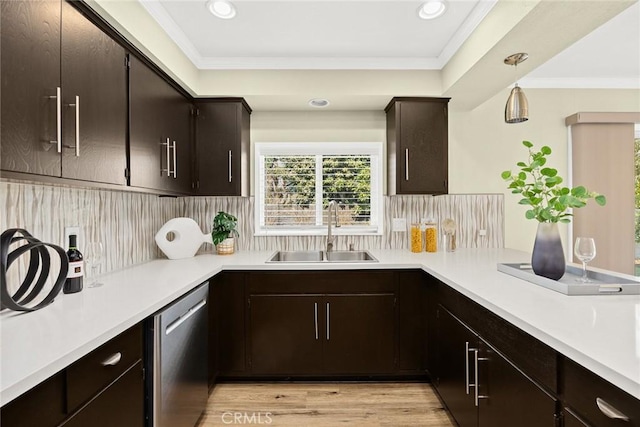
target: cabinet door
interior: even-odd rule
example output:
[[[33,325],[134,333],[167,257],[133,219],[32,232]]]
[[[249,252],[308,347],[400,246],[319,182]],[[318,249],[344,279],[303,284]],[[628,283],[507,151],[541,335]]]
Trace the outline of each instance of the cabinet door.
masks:
[[[171,144],[170,157],[171,178],[169,181],[169,188],[173,191],[186,194],[192,192],[192,168],[191,145],[191,134],[190,129],[192,105],[190,101],[174,89],[168,109],[168,114],[165,119],[169,124],[167,133],[170,137]]]
[[[475,372],[473,368],[473,360],[474,350],[479,345],[478,337],[445,309],[439,305],[437,315],[437,336],[438,342],[437,367],[438,377],[436,383],[437,390],[448,409],[460,427],[477,426],[478,422],[478,410],[475,405],[474,396],[475,391],[473,387]]]
[[[60,85],[60,1],[16,1],[1,1],[0,43],[1,47],[1,105],[0,164],[2,170],[53,176],[61,176],[61,162],[57,147],[58,134],[61,124],[57,120],[57,105],[56,92]]]
[[[214,339],[209,340],[210,345],[209,352],[210,357],[215,355],[215,359],[210,360],[210,386],[214,383],[217,376],[241,376],[246,374],[246,362],[245,337],[246,333],[245,322],[245,309],[246,303],[244,287],[245,273],[224,272],[219,274],[212,280],[211,285],[213,289],[210,293],[214,309],[209,311],[211,324],[210,329],[215,335]],[[216,347],[212,347],[215,343]]]
[[[124,49],[67,2],[62,2],[62,43],[63,135],[62,176],[66,178],[125,185],[127,118],[127,74]]]
[[[202,101],[196,104],[199,111],[196,122],[196,140],[198,181],[197,186],[199,195],[231,196],[248,196],[249,131],[250,123],[250,117],[241,100],[236,101]]]
[[[61,425],[68,427],[107,427],[120,426],[135,427],[144,425],[144,395],[142,365],[141,360],[107,388],[86,406]]]
[[[359,294],[357,295],[333,295],[326,298],[323,309],[325,315],[323,343],[324,347],[324,369],[325,373],[346,375],[359,374],[378,374],[393,373],[396,369],[396,332],[395,295],[391,294]]]
[[[43,427],[53,427],[59,425],[66,415],[65,390],[65,377],[64,372],[59,372],[22,395],[13,400],[1,408],[0,413],[0,424],[4,427],[30,427],[34,426]]]
[[[398,143],[397,162],[398,182],[397,194],[447,194],[448,164],[448,141],[447,106],[446,102],[406,101],[399,101],[397,107],[397,112],[399,119],[396,124]]]
[[[322,352],[324,312],[321,297],[317,295],[250,295],[250,334],[251,368],[253,374],[261,375],[266,374],[289,375],[316,375],[322,373]]]
[[[427,286],[423,281],[424,273],[420,271],[403,271],[398,273],[400,277],[398,289],[399,319],[399,368],[400,372],[423,374],[426,368],[427,348]]]
[[[555,414],[556,400],[546,393],[502,356],[491,347],[481,340],[478,365],[479,379],[479,427],[489,427],[507,424],[522,427],[553,427],[555,423]]]
[[[172,100],[175,100],[175,90],[170,86],[155,72],[135,57],[130,56],[129,83],[130,105],[130,186],[162,190],[168,189],[170,184],[171,151],[171,141],[169,133],[169,124],[166,117],[170,115]]]
[[[587,426],[589,425],[584,422],[576,415],[571,411],[566,408],[565,408],[563,412],[563,418],[564,422],[563,423],[564,427],[589,427]]]

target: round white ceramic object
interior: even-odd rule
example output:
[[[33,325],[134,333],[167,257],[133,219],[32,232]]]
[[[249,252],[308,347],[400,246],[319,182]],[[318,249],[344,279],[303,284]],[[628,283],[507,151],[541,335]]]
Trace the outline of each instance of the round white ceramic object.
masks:
[[[169,259],[180,259],[193,257],[203,243],[212,243],[212,239],[211,235],[202,233],[200,227],[193,219],[185,217],[181,217],[171,219],[162,226],[155,236],[155,240],[158,246]],[[173,239],[169,241],[168,236],[169,232],[173,234]]]

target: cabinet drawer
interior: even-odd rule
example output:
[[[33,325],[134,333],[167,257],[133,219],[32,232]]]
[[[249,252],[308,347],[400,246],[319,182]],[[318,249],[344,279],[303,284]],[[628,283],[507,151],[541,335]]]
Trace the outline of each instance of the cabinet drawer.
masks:
[[[142,372],[142,362],[139,361],[117,380],[79,411],[74,414],[61,425],[65,427],[111,427],[115,426],[140,427],[144,426],[144,392]]]
[[[143,340],[141,324],[138,324],[103,345],[68,367],[67,372],[67,411],[71,412],[117,378],[138,361],[142,358],[142,348]]]
[[[640,426],[640,401],[597,375],[568,359],[564,359],[564,377],[565,403],[589,423],[599,427],[618,426]],[[628,422],[612,418],[612,412],[617,412],[629,418]],[[607,411],[610,416],[606,416]]]
[[[360,293],[378,293],[395,292],[396,287],[395,272],[387,270],[350,270],[348,271],[282,271],[249,273],[248,288],[249,295],[262,294],[329,294]]]

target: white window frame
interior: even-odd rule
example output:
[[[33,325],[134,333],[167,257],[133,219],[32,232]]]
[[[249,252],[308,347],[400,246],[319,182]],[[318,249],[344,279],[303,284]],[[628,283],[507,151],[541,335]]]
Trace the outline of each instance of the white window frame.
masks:
[[[326,235],[327,227],[322,225],[310,226],[268,228],[264,226],[264,179],[264,156],[283,155],[371,155],[371,224],[367,226],[344,226],[332,229],[335,235],[381,235],[383,231],[383,162],[382,158],[383,146],[382,142],[334,143],[305,142],[297,143],[291,143],[257,142],[254,146],[254,160],[255,170],[254,179],[255,199],[254,212],[255,236],[307,236]],[[321,203],[316,203],[316,209],[322,209]]]

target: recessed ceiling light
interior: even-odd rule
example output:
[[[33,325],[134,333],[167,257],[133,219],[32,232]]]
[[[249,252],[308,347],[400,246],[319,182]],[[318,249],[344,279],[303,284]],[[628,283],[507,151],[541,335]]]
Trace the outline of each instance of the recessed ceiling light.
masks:
[[[313,107],[319,108],[323,108],[328,106],[331,103],[326,99],[319,98],[316,98],[309,100],[308,104]]]
[[[236,10],[233,4],[226,0],[209,0],[206,4],[209,11],[214,15],[222,19],[230,19],[236,16]]]
[[[430,19],[434,19],[444,14],[446,10],[446,2],[443,0],[428,0],[420,6],[418,10],[418,14],[420,18],[428,20]]]

